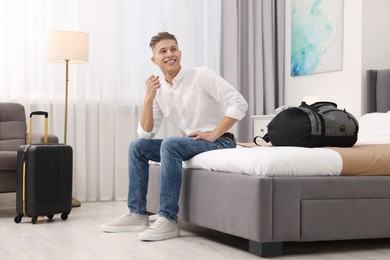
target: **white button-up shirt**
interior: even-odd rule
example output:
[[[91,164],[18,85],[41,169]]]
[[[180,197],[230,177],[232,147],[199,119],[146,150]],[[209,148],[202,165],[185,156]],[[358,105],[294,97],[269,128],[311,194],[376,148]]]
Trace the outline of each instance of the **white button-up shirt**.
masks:
[[[214,72],[207,68],[202,67],[200,68],[182,68],[173,80],[172,85],[164,80],[160,80],[161,86],[158,90],[153,105],[154,127],[151,132],[146,132],[139,123],[137,131],[140,138],[149,139],[154,137],[161,125],[165,116],[183,135],[199,130],[206,132],[213,131],[225,115],[226,116],[239,120],[244,117],[248,108],[248,104],[241,94],[223,78]]]

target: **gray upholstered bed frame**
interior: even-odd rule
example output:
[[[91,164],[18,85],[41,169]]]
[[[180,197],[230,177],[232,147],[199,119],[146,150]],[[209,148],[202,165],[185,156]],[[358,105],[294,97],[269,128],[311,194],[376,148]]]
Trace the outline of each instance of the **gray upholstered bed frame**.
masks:
[[[390,228],[388,224],[390,217],[390,177],[381,176],[367,177],[277,177],[271,178],[193,169],[184,169],[180,205],[179,220],[244,238],[249,240],[249,252],[261,256],[273,256],[282,254],[283,242],[294,241],[312,241],[381,238],[390,238]],[[159,166],[151,166],[149,178],[148,201],[148,211],[152,213],[158,212],[159,204]],[[386,103],[383,99],[378,99],[378,103],[387,105],[381,109],[390,110],[390,97],[379,96],[387,99]],[[390,74],[390,70],[384,71],[369,71],[375,74],[378,79],[381,73]]]
[[[368,108],[368,112],[386,112],[390,110],[390,69],[385,69],[383,70],[369,70],[367,73],[367,78]]]

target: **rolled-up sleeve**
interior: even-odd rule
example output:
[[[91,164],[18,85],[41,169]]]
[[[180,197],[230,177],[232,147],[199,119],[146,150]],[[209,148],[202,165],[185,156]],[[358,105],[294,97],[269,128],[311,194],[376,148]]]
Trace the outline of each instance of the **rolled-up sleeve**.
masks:
[[[234,104],[229,105],[224,115],[235,119],[240,120],[245,117],[248,107],[248,105],[244,98],[240,95],[242,99],[241,101],[239,97]]]
[[[151,139],[155,136],[159,129],[162,123],[164,116],[158,105],[156,101],[155,100],[153,106],[154,126],[151,132],[148,132],[144,130],[139,121],[138,124],[137,131],[139,138],[147,139]]]
[[[155,135],[152,130],[152,132],[146,132],[141,125],[139,121],[138,124],[137,131],[139,138],[148,139],[152,139]]]

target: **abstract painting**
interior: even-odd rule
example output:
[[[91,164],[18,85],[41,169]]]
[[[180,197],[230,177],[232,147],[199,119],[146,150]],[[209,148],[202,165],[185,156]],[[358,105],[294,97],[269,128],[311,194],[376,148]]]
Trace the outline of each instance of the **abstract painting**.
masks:
[[[292,0],[291,13],[291,76],[297,76],[332,71],[341,70],[343,65],[343,12],[344,0]]]

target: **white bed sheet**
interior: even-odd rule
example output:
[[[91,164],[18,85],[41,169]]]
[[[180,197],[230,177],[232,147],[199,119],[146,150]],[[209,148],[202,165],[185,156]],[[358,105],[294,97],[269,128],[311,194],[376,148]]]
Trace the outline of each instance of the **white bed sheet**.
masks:
[[[271,177],[278,176],[336,176],[340,175],[342,168],[342,158],[337,152],[330,149],[322,148],[286,147],[265,147],[260,147],[246,148],[242,147],[209,151],[197,155],[187,161],[183,162],[183,168],[190,168],[204,169],[212,171],[219,171]]]

